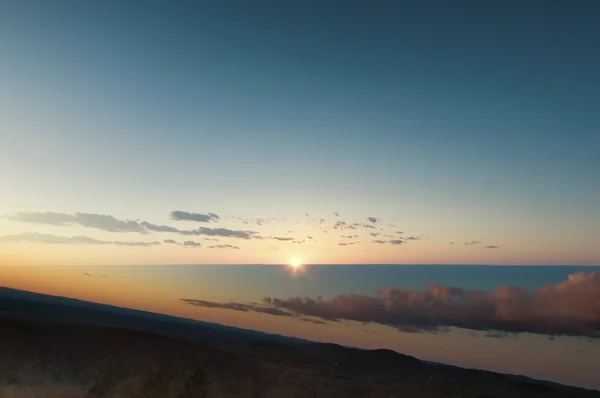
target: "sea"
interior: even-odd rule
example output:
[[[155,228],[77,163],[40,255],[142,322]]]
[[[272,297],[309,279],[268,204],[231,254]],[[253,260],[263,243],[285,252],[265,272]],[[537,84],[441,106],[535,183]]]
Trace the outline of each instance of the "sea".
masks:
[[[59,266],[36,266],[0,267],[0,286],[32,291],[176,316],[309,340],[335,343],[366,348],[388,348],[429,361],[520,375],[600,390],[600,339],[582,335],[558,336],[530,333],[496,333],[492,331],[453,329],[434,333],[403,330],[375,323],[357,322],[321,322],[301,317],[280,316],[252,311],[252,305],[261,305],[265,297],[284,299],[295,297],[327,300],[340,295],[376,296],[381,288],[396,288],[410,290],[426,290],[431,283],[442,286],[490,292],[504,285],[524,288],[529,292],[600,272],[600,266],[500,266],[478,265],[302,265],[296,268],[289,265],[214,265]],[[581,293],[593,296],[586,306],[592,305],[600,292],[588,291]]]

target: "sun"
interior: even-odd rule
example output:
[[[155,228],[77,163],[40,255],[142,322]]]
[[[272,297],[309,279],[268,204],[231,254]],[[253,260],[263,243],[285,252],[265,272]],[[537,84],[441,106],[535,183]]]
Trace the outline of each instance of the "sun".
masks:
[[[301,264],[299,260],[292,260],[291,264],[290,264],[293,269],[299,269],[301,266]]]

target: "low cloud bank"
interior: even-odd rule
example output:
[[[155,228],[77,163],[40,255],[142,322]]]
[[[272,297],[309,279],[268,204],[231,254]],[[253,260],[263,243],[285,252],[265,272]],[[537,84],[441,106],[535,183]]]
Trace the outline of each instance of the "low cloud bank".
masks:
[[[565,282],[544,285],[535,291],[529,292],[525,288],[503,285],[491,292],[466,289],[429,283],[427,290],[416,290],[397,288],[381,288],[376,296],[369,296],[354,294],[339,295],[329,300],[305,298],[291,298],[287,299],[265,298],[264,302],[277,308],[300,315],[317,317],[326,320],[351,320],[361,322],[371,322],[402,329],[409,328],[424,331],[442,330],[450,326],[475,330],[494,330],[512,333],[525,332],[553,335],[568,335],[600,338],[600,272],[571,273]]]
[[[242,311],[251,311],[279,316],[293,316],[303,319],[321,320],[314,323],[337,322],[347,320],[365,323],[375,323],[392,327],[404,332],[443,332],[453,327],[487,332],[486,337],[503,338],[515,333],[527,332],[553,336],[560,335],[594,338],[600,338],[600,272],[581,272],[570,274],[567,280],[557,284],[547,284],[532,292],[520,287],[503,285],[491,292],[464,289],[430,283],[426,290],[391,288],[380,289],[376,296],[352,294],[338,295],[330,300],[294,297],[286,299],[265,297],[262,303],[222,303],[200,300],[180,299],[194,306]]]

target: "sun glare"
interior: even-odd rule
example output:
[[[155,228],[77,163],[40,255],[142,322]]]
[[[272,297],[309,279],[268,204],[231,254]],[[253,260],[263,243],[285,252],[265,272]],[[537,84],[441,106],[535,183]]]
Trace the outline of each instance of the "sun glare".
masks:
[[[303,266],[300,260],[293,258],[289,263],[288,267],[291,273],[295,275],[296,275],[302,272],[303,270]]]

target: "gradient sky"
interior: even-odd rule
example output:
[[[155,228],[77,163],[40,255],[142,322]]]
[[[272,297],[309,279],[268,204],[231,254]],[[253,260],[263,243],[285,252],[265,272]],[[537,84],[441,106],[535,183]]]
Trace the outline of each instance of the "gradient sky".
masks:
[[[465,1],[373,2],[333,1],[80,2],[4,1],[0,10],[0,264],[286,263],[294,258],[310,263],[381,263],[600,264],[600,91],[600,4],[591,2],[530,1]],[[134,230],[142,222],[188,231],[206,228],[257,232],[249,239],[210,235]],[[208,223],[173,219],[172,211],[219,215]],[[107,215],[133,228],[119,233],[110,220],[89,215]],[[360,224],[355,230],[334,229],[337,221]],[[208,249],[215,245],[230,245],[236,248]],[[186,240],[202,246],[182,246]]]

